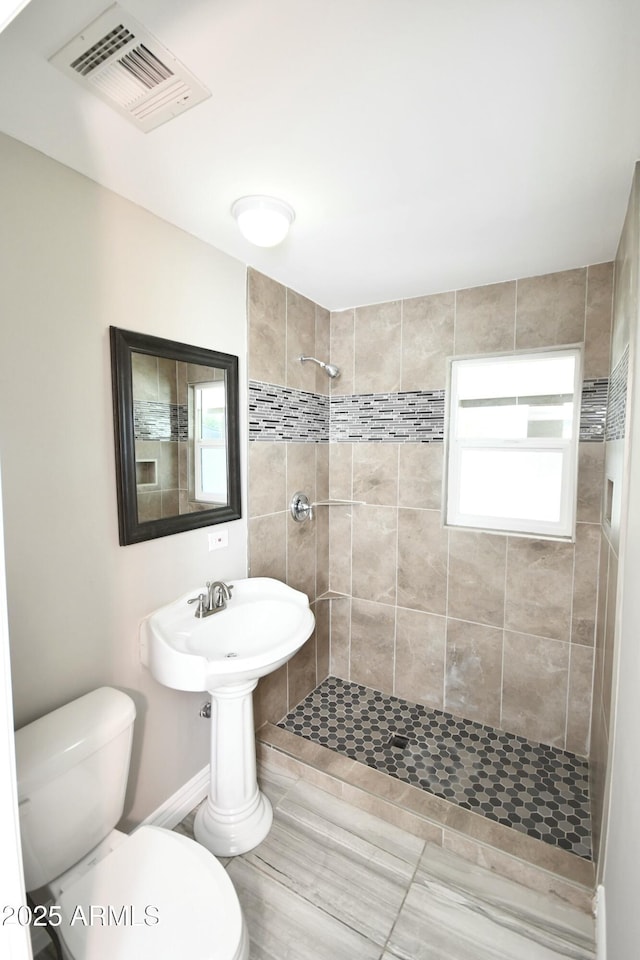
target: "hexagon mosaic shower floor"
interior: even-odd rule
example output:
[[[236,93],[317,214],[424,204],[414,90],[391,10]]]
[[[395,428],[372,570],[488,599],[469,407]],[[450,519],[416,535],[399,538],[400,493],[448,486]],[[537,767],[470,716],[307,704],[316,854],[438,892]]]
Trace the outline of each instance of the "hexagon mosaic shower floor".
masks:
[[[591,831],[587,762],[583,758],[490,727],[396,698],[357,684],[329,676],[277,725],[283,728],[472,811],[587,859],[591,859]]]

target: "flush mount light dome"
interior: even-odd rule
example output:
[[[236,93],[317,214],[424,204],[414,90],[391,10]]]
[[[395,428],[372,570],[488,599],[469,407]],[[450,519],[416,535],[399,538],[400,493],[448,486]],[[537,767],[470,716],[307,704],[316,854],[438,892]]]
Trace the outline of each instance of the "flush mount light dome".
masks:
[[[295,212],[288,204],[278,199],[265,196],[248,196],[239,199],[232,205],[231,212],[234,217],[243,236],[253,244],[264,247],[275,246],[284,240],[291,224],[295,218]]]

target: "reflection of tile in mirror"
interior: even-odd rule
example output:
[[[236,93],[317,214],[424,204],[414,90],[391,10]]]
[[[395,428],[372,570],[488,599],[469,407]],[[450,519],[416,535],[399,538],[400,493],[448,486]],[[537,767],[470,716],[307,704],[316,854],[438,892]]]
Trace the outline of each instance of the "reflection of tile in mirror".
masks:
[[[156,357],[139,353],[131,352],[133,400],[158,400],[158,362]]]

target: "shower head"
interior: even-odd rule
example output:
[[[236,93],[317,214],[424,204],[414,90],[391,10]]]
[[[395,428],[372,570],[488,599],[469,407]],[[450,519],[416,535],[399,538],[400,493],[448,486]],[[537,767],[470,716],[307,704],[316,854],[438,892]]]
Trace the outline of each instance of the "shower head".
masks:
[[[338,367],[332,364],[321,361],[313,357],[305,356],[300,356],[300,361],[303,362],[311,361],[319,365],[332,380],[340,376],[340,371]]]

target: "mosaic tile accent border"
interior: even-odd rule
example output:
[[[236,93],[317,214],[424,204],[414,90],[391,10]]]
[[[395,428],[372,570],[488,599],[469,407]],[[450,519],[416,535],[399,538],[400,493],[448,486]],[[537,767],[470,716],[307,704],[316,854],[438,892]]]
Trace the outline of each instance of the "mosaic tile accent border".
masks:
[[[329,676],[277,725],[278,726],[451,802],[549,844],[569,851],[587,860],[591,859],[591,831],[587,761],[574,755],[486,726],[394,697],[354,683]]]
[[[390,442],[442,442],[444,438],[444,390],[430,391],[409,391],[397,393],[363,394],[331,397],[329,436],[331,442],[350,442],[367,441]]]
[[[579,438],[581,442],[604,442],[609,383],[607,377],[597,379],[587,379],[583,380],[581,403]]]
[[[367,442],[442,442],[444,437],[445,390],[328,396],[256,381],[249,381],[249,439],[256,441]],[[580,427],[580,441],[604,442],[607,411],[608,378],[584,380],[582,392]]]
[[[134,436],[136,440],[186,441],[188,437],[188,409],[186,405],[154,401],[133,401],[134,424]]]
[[[249,439],[256,441],[329,442],[329,396],[276,385],[249,380]]]
[[[606,441],[619,440],[625,438],[627,393],[629,365],[629,345],[627,345],[623,354],[611,375],[606,427]]]

